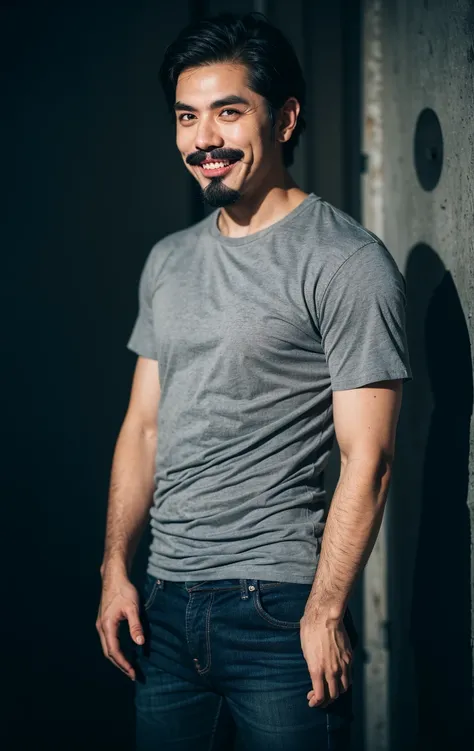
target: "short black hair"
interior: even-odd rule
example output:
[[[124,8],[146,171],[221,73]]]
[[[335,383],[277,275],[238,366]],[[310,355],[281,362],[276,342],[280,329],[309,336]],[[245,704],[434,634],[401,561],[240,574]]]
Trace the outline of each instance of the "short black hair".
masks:
[[[305,127],[306,86],[303,74],[295,52],[283,33],[269,22],[263,14],[253,12],[240,16],[228,13],[201,20],[184,28],[175,40],[166,50],[160,70],[160,79],[169,109],[173,110],[178,77],[186,69],[221,62],[231,62],[245,65],[249,75],[248,84],[250,89],[265,98],[269,107],[271,120],[275,123],[275,113],[289,97],[296,97],[301,107],[296,126],[290,140],[283,144],[283,160],[286,167],[293,163],[293,152]]]

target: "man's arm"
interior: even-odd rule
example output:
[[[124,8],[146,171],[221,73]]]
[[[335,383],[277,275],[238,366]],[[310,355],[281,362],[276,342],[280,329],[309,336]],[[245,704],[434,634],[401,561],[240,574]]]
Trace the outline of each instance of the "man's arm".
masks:
[[[154,469],[157,440],[157,420],[160,392],[157,362],[140,356],[136,366],[128,409],[116,443],[112,466],[104,554],[100,571],[102,576],[102,596],[96,625],[105,656],[134,680],[135,676],[133,668],[125,659],[120,649],[117,635],[118,625],[121,620],[128,619],[131,636],[138,643],[143,643],[143,633],[139,619],[139,594],[129,580],[131,564],[142,533],[146,526],[153,497]]]
[[[356,389],[333,392],[334,425],[341,454],[341,473],[328,514],[317,571],[301,624],[302,645],[313,682],[313,691],[308,694],[310,706],[325,704],[350,686],[350,664],[352,657],[349,641],[342,621],[353,584],[368,560],[381,525],[389,485],[394,454],[396,431],[401,403],[402,381],[387,381]]]
[[[157,442],[157,416],[160,393],[157,362],[139,356],[136,366],[128,409],[117,440],[112,465],[107,518],[105,546],[101,573],[110,568],[122,570],[124,574],[128,574],[142,533],[146,525],[153,495],[154,467]]]

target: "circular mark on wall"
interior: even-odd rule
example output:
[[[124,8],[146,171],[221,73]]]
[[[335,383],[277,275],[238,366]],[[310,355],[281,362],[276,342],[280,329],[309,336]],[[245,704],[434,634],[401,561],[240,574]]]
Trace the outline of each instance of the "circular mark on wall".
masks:
[[[418,179],[423,189],[427,191],[431,191],[435,188],[439,181],[442,169],[443,159],[443,139],[440,122],[435,112],[429,108],[425,108],[420,114],[416,124],[414,144],[414,157],[415,167]]]

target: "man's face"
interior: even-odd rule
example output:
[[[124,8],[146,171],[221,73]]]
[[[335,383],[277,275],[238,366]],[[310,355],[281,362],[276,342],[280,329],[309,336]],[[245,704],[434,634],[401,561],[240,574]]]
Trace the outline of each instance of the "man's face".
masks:
[[[247,87],[247,69],[241,64],[220,63],[187,69],[179,75],[176,91],[176,106],[177,146],[188,169],[200,184],[205,200],[214,207],[230,205],[240,200],[243,196],[255,193],[275,166],[280,164],[280,144],[274,142],[267,101]]]

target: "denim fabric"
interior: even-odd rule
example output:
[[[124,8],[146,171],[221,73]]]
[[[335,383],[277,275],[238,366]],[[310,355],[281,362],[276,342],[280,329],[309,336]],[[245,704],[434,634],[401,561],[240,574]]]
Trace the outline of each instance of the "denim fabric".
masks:
[[[175,582],[155,580],[148,573],[143,594],[142,618],[146,639],[144,647],[138,648],[136,694],[136,731],[137,751],[294,751],[348,751],[352,710],[351,689],[325,708],[309,707],[306,695],[312,686],[306,662],[301,649],[299,624],[312,585],[245,579]],[[357,638],[348,610],[345,622],[353,647]]]

